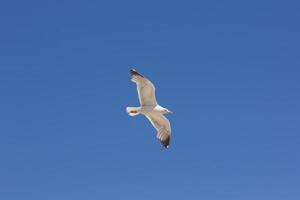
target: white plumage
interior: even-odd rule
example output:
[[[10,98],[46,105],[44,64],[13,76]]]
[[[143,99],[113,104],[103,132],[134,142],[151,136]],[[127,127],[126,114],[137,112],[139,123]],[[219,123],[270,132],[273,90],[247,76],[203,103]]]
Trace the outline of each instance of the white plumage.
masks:
[[[134,116],[140,114],[142,114],[146,116],[157,131],[157,135],[156,136],[161,142],[165,148],[168,148],[170,143],[171,128],[169,120],[163,115],[172,113],[171,111],[158,105],[156,100],[155,93],[155,88],[152,82],[139,73],[135,69],[131,69],[131,80],[136,83],[139,99],[141,106],[139,107],[127,107],[126,110],[130,116]]]

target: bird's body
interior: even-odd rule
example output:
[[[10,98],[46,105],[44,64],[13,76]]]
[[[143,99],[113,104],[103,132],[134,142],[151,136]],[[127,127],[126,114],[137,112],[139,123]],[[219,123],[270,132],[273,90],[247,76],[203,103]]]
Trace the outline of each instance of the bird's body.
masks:
[[[126,110],[130,116],[134,116],[140,114],[145,115],[157,131],[157,137],[161,142],[165,148],[168,148],[170,142],[171,128],[169,120],[163,115],[166,114],[173,113],[165,108],[157,104],[155,93],[155,88],[151,81],[147,79],[142,75],[137,72],[136,70],[132,69],[131,72],[131,80],[137,84],[137,89],[140,102],[141,106],[139,107],[127,107]]]
[[[162,114],[167,110],[159,105],[155,105],[157,106],[149,106],[133,107],[127,107],[127,112],[129,112],[129,114],[141,114],[145,115],[152,114],[162,113]],[[131,109],[132,108],[134,109]]]

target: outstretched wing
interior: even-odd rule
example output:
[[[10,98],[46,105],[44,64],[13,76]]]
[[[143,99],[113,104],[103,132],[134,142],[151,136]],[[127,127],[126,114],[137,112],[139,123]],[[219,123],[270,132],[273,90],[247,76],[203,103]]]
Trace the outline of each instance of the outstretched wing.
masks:
[[[169,144],[170,144],[171,128],[169,120],[162,114],[160,113],[154,113],[146,115],[146,116],[157,131],[157,133],[156,137],[158,138],[165,148],[168,148]]]
[[[151,81],[146,78],[142,75],[138,73],[135,69],[131,69],[131,80],[136,83],[139,99],[141,106],[156,106],[157,104],[155,94],[155,88]]]

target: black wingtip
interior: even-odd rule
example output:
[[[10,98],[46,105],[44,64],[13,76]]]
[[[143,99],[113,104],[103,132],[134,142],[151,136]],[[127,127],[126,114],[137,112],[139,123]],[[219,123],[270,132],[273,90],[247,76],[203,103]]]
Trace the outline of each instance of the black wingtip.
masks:
[[[143,77],[145,77],[139,73],[138,73],[136,69],[132,68],[130,71],[130,72],[132,76],[135,75]]]
[[[170,135],[168,138],[162,141],[161,142],[163,146],[167,149],[169,147],[170,141]]]

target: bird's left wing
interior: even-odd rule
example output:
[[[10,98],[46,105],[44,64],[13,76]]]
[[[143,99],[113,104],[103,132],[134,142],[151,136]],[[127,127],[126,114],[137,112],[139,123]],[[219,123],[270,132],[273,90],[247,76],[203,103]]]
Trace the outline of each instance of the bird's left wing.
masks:
[[[136,83],[139,99],[141,106],[156,106],[157,104],[156,98],[155,95],[155,88],[153,84],[150,80],[146,78],[135,70],[136,69],[131,69],[130,74],[131,72],[131,80]]]
[[[170,143],[171,129],[170,123],[169,121],[163,114],[159,113],[153,113],[146,115],[146,116],[157,131],[157,135],[156,136],[160,141],[165,148],[168,148]]]

